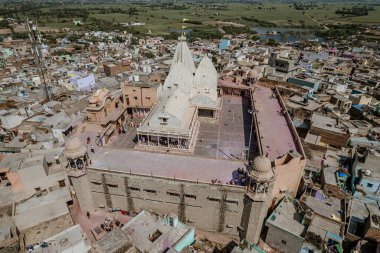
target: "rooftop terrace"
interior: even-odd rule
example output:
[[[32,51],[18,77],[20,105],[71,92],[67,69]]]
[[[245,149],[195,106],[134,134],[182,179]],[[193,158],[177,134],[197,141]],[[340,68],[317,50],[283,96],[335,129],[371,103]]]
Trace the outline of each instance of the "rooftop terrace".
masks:
[[[259,83],[256,87],[253,93],[253,104],[256,121],[256,129],[260,138],[261,150],[263,155],[268,154],[268,158],[272,161],[282,156],[292,150],[296,151],[305,157],[301,143],[297,139],[297,134],[288,115],[284,114],[285,107],[281,99],[271,88]]]
[[[244,161],[239,161],[221,160],[190,156],[183,156],[167,154],[146,152],[124,149],[110,149],[98,148],[95,154],[90,153],[90,157],[92,161],[92,167],[98,169],[115,170],[127,173],[139,174],[143,175],[164,177],[211,183],[211,181],[216,179],[224,183],[228,182],[236,176],[237,168],[245,168]]]
[[[302,235],[305,229],[305,225],[301,224],[302,216],[296,210],[295,204],[293,199],[289,197],[285,197],[280,203],[274,211],[269,217],[266,222],[266,223],[283,229],[298,236]]]

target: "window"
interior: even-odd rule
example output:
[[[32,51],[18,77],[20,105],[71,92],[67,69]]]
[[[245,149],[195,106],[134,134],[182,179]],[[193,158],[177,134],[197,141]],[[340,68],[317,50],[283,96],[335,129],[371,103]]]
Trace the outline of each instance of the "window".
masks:
[[[220,199],[209,197],[208,198],[209,200],[215,202],[220,202]]]
[[[332,191],[328,190],[328,192],[327,190],[328,194],[332,194]]]
[[[238,201],[236,200],[228,200],[227,198],[226,203],[238,205]]]
[[[167,124],[167,120],[169,119],[165,118],[160,118],[161,120],[161,125],[166,125]]]
[[[282,240],[281,243],[285,245],[286,245],[287,242],[284,240]]]
[[[144,189],[145,192],[152,193],[156,194],[156,190],[146,189]]]
[[[167,192],[168,195],[173,196],[179,197],[181,195],[179,193],[171,192]]]
[[[371,183],[367,183],[367,187],[370,188],[374,187],[373,186],[373,184]]]
[[[97,185],[101,185],[102,183],[94,181],[91,181],[92,184]]]
[[[139,98],[136,96],[133,98],[136,100]]]
[[[196,199],[196,195],[186,194],[185,193],[185,197],[188,198]]]
[[[134,187],[127,187],[127,189],[129,189],[133,191],[140,191],[140,188]]]
[[[60,187],[65,187],[66,185],[64,180],[59,180],[61,181],[58,181]]]
[[[116,184],[107,184],[108,187],[113,188],[118,188],[118,185]]]
[[[146,97],[147,101],[148,100],[152,99],[150,97]]]

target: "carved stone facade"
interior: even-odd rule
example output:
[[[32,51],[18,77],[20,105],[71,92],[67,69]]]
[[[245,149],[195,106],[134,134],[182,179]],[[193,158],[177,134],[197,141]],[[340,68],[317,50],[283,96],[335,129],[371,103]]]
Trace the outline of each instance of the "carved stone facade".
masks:
[[[218,232],[235,238],[246,239],[257,244],[263,222],[267,212],[267,202],[262,200],[256,201],[246,195],[246,188],[242,186],[222,185],[171,179],[138,175],[113,171],[107,171],[89,168],[84,175],[71,178],[80,206],[84,212],[112,208],[130,211],[152,210],[159,213],[176,213],[181,221],[202,230]]]

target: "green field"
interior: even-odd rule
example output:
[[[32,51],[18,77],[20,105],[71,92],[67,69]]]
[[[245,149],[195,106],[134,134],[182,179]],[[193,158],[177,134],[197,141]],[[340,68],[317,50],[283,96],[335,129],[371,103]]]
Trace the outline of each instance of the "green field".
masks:
[[[375,6],[375,11],[370,11],[368,16],[350,17],[342,17],[335,14],[335,11],[344,7],[349,8],[355,4],[348,4],[336,3],[332,3],[325,6],[320,5],[320,7],[312,10],[307,10],[306,13],[321,22],[325,24],[339,24],[337,23],[344,24],[380,24],[380,6]]]
[[[75,30],[86,30],[93,25],[105,23],[109,25],[134,21],[147,23],[145,26],[132,28],[135,31],[146,33],[151,30],[153,34],[167,34],[169,29],[180,29],[184,25],[181,21],[185,18],[192,22],[207,22],[207,24],[185,24],[187,28],[218,29],[210,25],[214,21],[219,21],[232,22],[245,25],[249,27],[267,25],[271,25],[281,27],[293,27],[320,28],[321,26],[318,22],[325,24],[380,24],[380,6],[375,6],[375,11],[370,11],[368,16],[350,17],[345,17],[335,14],[336,10],[343,7],[349,8],[356,3],[337,3],[319,4],[311,9],[302,11],[296,10],[292,4],[275,3],[255,4],[219,4],[218,6],[212,5],[190,4],[181,4],[175,5],[176,9],[171,9],[167,6],[151,6],[140,4],[77,4],[63,5],[51,7],[42,7],[38,16],[35,12],[16,13],[16,17],[23,18],[29,17],[38,21],[41,25],[56,28],[69,28]],[[71,14],[57,16],[56,14],[59,9],[67,9],[88,11],[89,13],[86,19]],[[132,7],[138,11],[133,15],[116,11],[112,13],[100,13],[104,10],[112,8],[126,12]],[[74,26],[72,19],[78,19],[84,22],[84,26]]]

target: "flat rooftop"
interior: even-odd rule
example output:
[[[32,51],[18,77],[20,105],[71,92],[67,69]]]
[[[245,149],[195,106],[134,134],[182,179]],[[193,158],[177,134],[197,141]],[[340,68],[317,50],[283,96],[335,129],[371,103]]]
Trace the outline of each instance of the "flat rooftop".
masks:
[[[337,123],[337,119],[336,119],[322,115],[323,114],[313,113],[312,120],[311,118],[312,123],[312,127],[313,127],[329,131],[333,132],[338,133],[346,134],[346,127],[340,123]]]
[[[301,215],[297,213],[294,203],[294,200],[291,198],[286,196],[280,203],[266,221],[266,223],[278,227],[291,233],[298,236],[301,236],[305,229],[305,226],[301,223],[302,219]]]
[[[190,156],[184,156],[159,153],[146,152],[126,149],[119,149],[103,148],[97,147],[95,153],[89,153],[92,163],[92,168],[122,171],[120,172],[139,174],[143,175],[164,177],[211,183],[212,180],[220,180],[223,184],[228,182],[236,176],[237,168],[245,168],[245,164],[243,161],[221,160]]]
[[[336,217],[342,221],[344,221],[344,215],[340,212],[345,209],[344,208],[343,200],[333,197],[326,197],[321,190],[317,189],[319,190],[312,191],[310,195],[308,195],[304,194],[301,198],[302,203],[303,202],[316,213],[327,218],[331,219],[335,216]]]
[[[263,155],[268,154],[268,158],[272,161],[282,156],[292,150],[297,151],[301,154],[304,154],[297,149],[296,141],[293,137],[290,126],[282,112],[283,111],[279,99],[272,95],[273,93],[270,88],[257,85],[253,95],[253,100],[260,135],[263,153]]]
[[[128,237],[120,228],[115,228],[95,244],[94,247],[98,253],[110,253],[123,252],[127,252],[127,250],[133,247],[133,246]]]
[[[122,229],[131,239],[136,247],[142,252],[165,252],[166,249],[172,247],[186,235],[190,231],[190,227],[181,223],[177,223],[175,227],[169,225],[165,223],[163,219],[158,218],[158,217],[147,212],[143,211],[133,219],[123,226]],[[149,238],[149,237],[155,235],[153,234],[157,234],[157,239]]]

